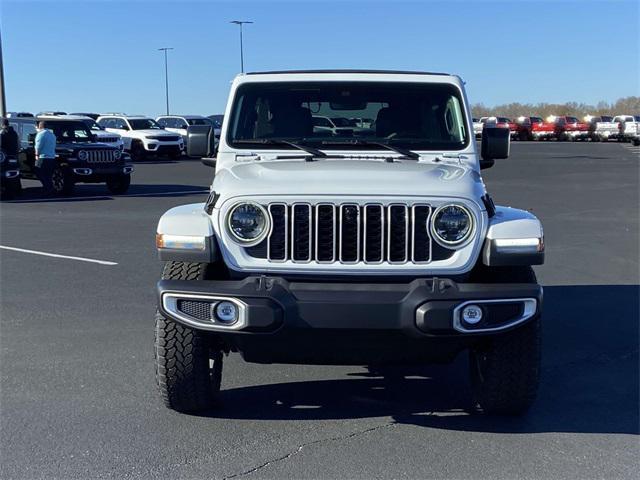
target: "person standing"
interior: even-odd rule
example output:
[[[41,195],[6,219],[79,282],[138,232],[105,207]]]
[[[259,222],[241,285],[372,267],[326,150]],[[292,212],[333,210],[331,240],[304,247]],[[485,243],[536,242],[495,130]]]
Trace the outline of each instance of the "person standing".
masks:
[[[0,131],[0,139],[1,151],[6,155],[10,157],[17,157],[19,150],[19,141],[17,133],[9,123],[8,119],[4,118],[2,120],[2,127]]]
[[[50,196],[54,193],[53,186],[52,177],[55,164],[55,157],[56,137],[51,131],[45,128],[45,122],[39,121],[37,129],[38,132],[35,138],[35,172],[42,184],[45,196]]]

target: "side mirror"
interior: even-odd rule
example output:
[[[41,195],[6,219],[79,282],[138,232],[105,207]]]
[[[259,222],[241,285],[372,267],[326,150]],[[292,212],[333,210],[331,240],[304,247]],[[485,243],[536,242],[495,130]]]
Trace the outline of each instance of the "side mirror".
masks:
[[[482,131],[481,152],[481,157],[480,166],[482,170],[493,166],[496,159],[504,159],[508,158],[510,150],[510,130],[507,128],[503,128],[487,127],[486,124]]]
[[[217,167],[216,166],[216,162],[217,162],[216,158],[203,158],[201,161],[203,165],[213,168]]]

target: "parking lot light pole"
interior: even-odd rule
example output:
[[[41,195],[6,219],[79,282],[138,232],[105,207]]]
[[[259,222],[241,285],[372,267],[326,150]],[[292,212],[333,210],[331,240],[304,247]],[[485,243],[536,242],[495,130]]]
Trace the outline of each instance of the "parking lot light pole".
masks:
[[[252,24],[255,22],[249,21],[243,21],[236,20],[229,22],[233,24],[239,25],[240,29],[240,51],[241,69],[241,73],[245,72],[244,71],[243,56],[243,24]]]
[[[166,115],[169,115],[169,95],[168,72],[168,68],[167,51],[172,50],[174,49],[170,47],[162,47],[164,48],[159,48],[158,51],[162,51],[164,52],[165,74],[165,82],[166,104]]]
[[[6,110],[6,102],[5,93],[4,76],[3,66],[2,53],[2,49],[1,36],[0,38],[0,117],[5,117],[7,113]]]

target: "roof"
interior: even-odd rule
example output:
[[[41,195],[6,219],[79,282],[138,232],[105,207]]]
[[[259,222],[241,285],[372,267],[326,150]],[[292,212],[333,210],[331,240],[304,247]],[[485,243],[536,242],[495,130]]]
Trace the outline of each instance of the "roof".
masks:
[[[160,118],[175,117],[189,119],[198,119],[209,118],[201,115],[192,115],[194,114],[188,115],[174,114],[171,114],[167,115],[160,115],[156,118]]]
[[[420,75],[445,75],[450,76],[452,74],[435,72],[413,71],[391,70],[369,70],[365,69],[361,70],[357,69],[337,69],[333,70],[329,69],[318,69],[314,70],[289,70],[273,71],[251,72],[244,74],[247,75],[259,75],[282,74],[334,74],[338,73],[351,74],[397,74]]]

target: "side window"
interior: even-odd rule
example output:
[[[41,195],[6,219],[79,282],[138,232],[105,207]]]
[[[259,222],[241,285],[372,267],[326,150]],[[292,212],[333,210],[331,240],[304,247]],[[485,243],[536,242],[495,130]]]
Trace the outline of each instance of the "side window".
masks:
[[[29,123],[23,123],[22,126],[20,139],[23,147],[29,146],[29,143],[34,141],[37,130],[35,124]]]

